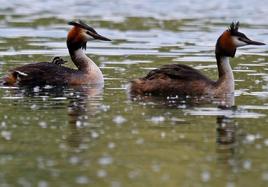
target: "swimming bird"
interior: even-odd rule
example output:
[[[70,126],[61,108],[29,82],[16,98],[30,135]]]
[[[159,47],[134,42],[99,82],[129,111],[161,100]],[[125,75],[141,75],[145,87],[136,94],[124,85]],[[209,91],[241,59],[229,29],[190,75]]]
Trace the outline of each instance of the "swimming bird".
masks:
[[[89,26],[85,23],[80,20],[78,21],[72,21],[68,24],[73,26],[68,33],[67,38],[67,45],[71,58],[77,69],[73,69],[60,65],[65,63],[65,61],[58,57],[56,57],[50,62],[45,62],[33,63],[22,66],[9,70],[8,74],[3,78],[2,83],[5,85],[13,86],[34,85],[70,85],[93,84],[104,84],[103,75],[101,71],[97,65],[85,54],[83,49],[86,49],[87,42],[93,40],[98,40],[109,41],[111,40],[97,33],[93,28]]]
[[[265,45],[264,43],[251,40],[244,34],[238,31],[239,27],[239,22],[235,23],[233,22],[228,29],[224,31],[218,39],[216,43],[216,47],[215,52],[218,70],[218,80],[215,81],[202,74],[201,72],[189,66],[181,64],[174,64],[164,65],[157,69],[150,71],[145,77],[136,79],[131,81],[130,86],[130,93],[132,96],[139,95],[173,95],[180,96],[191,95],[189,96],[195,95],[196,96],[201,95],[216,96],[214,97],[220,96],[224,94],[230,94],[234,93],[234,78],[233,73],[231,67],[229,63],[229,57],[234,57],[236,52],[236,48],[248,45]]]

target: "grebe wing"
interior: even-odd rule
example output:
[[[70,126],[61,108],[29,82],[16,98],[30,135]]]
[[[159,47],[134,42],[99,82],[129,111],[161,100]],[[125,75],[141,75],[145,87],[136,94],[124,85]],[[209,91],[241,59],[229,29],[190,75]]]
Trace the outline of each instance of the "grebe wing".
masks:
[[[171,79],[182,79],[190,81],[193,80],[205,80],[209,81],[210,79],[208,78],[199,71],[189,66],[181,64],[171,64],[167,65],[164,65],[161,67],[157,69],[152,70],[142,79],[149,80],[150,80],[165,76]]]

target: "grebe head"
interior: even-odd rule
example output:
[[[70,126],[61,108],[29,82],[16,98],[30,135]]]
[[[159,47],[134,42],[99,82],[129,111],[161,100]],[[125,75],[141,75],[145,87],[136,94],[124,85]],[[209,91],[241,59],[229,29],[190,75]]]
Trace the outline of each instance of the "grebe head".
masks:
[[[235,56],[236,48],[248,45],[265,45],[264,43],[260,42],[254,41],[250,39],[244,34],[238,31],[239,27],[239,22],[235,23],[233,22],[230,26],[230,28],[228,29],[218,38],[216,46],[216,55],[226,56],[230,57],[234,57]]]
[[[81,48],[84,49],[86,49],[86,45],[87,41],[98,39],[97,40],[111,41],[111,40],[99,34],[91,27],[86,24],[80,20],[78,22],[72,21],[67,24],[72,25],[74,25],[73,26],[69,32],[67,38],[67,45],[69,49],[73,51]]]

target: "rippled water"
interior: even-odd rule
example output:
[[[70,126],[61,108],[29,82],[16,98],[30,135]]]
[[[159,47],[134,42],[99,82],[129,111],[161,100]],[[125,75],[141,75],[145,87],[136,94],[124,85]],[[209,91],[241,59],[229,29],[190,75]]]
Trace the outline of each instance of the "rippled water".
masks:
[[[183,63],[196,67],[212,78],[217,79],[217,72],[214,56],[214,45],[218,36],[225,30],[232,21],[239,20],[241,24],[241,30],[251,38],[268,43],[268,12],[267,1],[253,1],[209,0],[205,2],[200,0],[178,1],[138,0],[134,2],[123,0],[111,0],[106,2],[78,0],[53,1],[47,0],[38,2],[33,0],[7,1],[0,0],[0,76],[4,75],[9,68],[37,61],[49,61],[56,55],[70,61],[65,41],[69,27],[66,22],[75,19],[81,19],[93,26],[101,34],[114,40],[110,42],[89,42],[87,53],[101,68],[105,76],[105,86],[103,90],[84,86],[67,88],[58,87],[32,88],[0,87],[0,186],[110,186],[114,187],[129,186],[268,186],[268,180],[268,75],[267,46],[244,47],[238,50],[235,58],[231,60],[236,82],[235,107],[230,109],[220,109],[216,104],[182,101],[172,98],[167,100],[152,98],[145,101],[133,101],[128,96],[126,86],[131,79],[145,75],[151,69],[167,63]],[[75,67],[69,62],[68,66]]]

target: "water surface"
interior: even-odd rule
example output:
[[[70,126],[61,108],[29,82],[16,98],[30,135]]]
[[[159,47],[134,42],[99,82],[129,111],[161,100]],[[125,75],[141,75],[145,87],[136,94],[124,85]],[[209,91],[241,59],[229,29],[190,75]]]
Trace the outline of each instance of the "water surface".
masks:
[[[133,100],[128,97],[127,85],[131,79],[145,75],[150,70],[166,63],[181,63],[196,67],[212,78],[217,79],[217,70],[214,58],[214,45],[218,36],[225,30],[232,21],[240,20],[241,30],[253,39],[268,43],[267,21],[268,13],[267,2],[250,0],[240,1],[220,0],[212,1],[191,0],[184,2],[177,1],[139,0],[134,2],[122,0],[102,2],[78,0],[53,1],[49,0],[43,1],[21,0],[23,1],[0,1],[0,76],[4,75],[10,68],[36,61],[49,61],[56,55],[70,61],[65,42],[67,32],[70,27],[65,23],[74,19],[81,19],[88,23],[103,35],[114,40],[110,42],[93,41],[89,43],[86,53],[100,66],[105,76],[104,89],[86,86],[66,88],[60,87],[28,88],[0,87],[0,186],[108,186],[116,187],[131,186],[267,186],[268,180],[268,75],[267,46],[252,46],[239,49],[235,58],[231,59],[236,85],[235,102],[236,108],[222,109],[215,103],[188,102],[181,100],[152,98],[146,101]],[[71,62],[66,66],[75,67]]]

